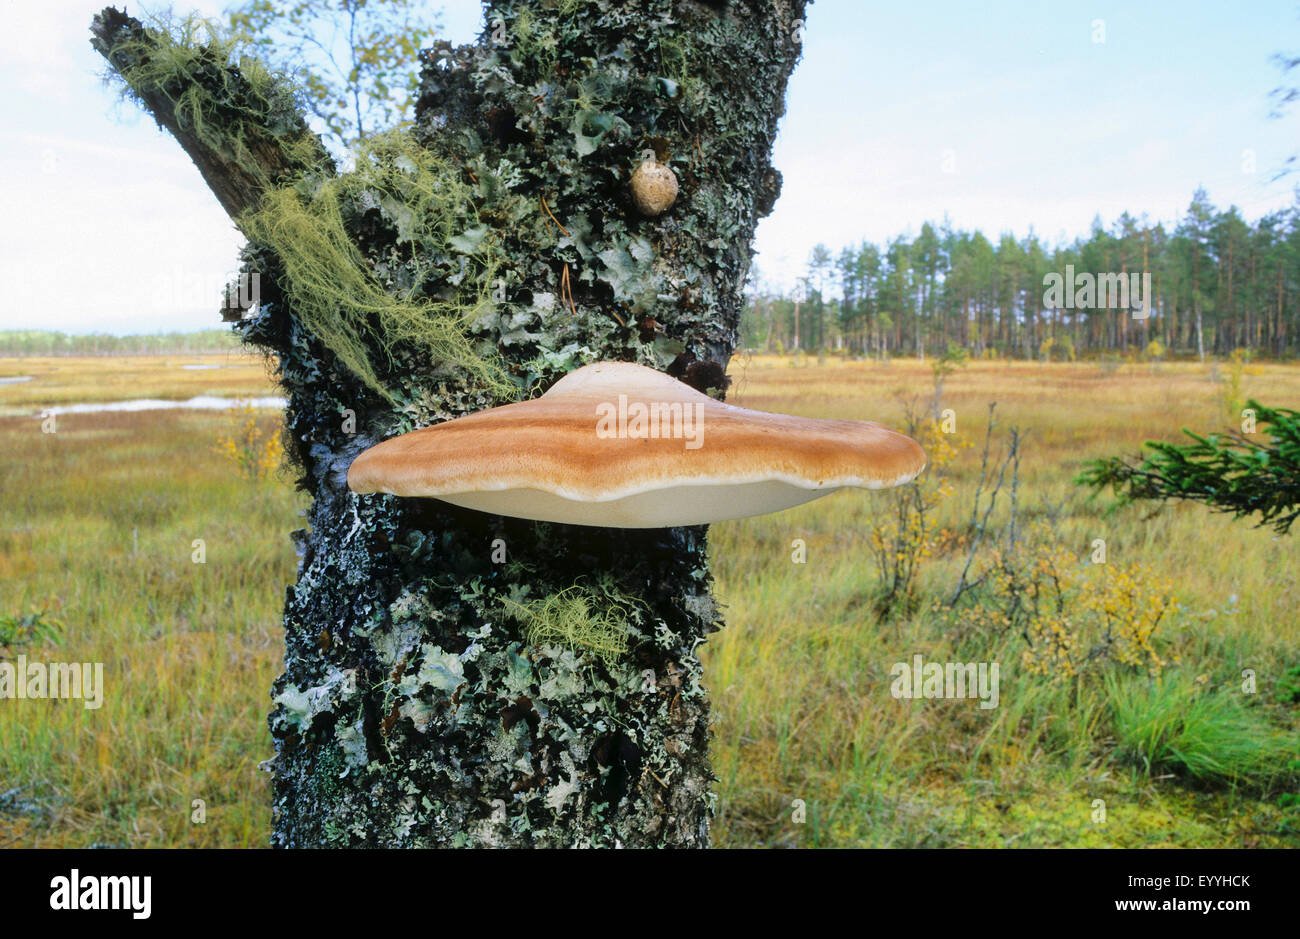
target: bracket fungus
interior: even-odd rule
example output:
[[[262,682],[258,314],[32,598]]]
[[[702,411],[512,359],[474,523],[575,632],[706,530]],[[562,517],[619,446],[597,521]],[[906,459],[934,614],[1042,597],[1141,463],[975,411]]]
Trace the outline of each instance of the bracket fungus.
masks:
[[[916,441],[875,422],[817,419],[756,411],[724,404],[658,371],[631,363],[600,362],[567,373],[539,398],[489,409],[393,437],[362,452],[348,468],[348,485],[353,491],[439,499],[459,506],[510,517],[601,527],[650,528],[703,524],[779,511],[847,487],[878,489],[905,484],[921,473],[927,461]]]
[[[678,183],[676,175],[671,168],[652,159],[646,159],[641,162],[632,173],[630,181],[630,189],[637,208],[645,216],[656,217],[664,212],[675,203],[678,193]]]

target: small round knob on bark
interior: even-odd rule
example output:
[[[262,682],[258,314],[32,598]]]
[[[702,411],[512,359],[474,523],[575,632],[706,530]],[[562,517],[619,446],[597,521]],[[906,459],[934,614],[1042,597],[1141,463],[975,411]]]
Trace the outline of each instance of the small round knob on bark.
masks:
[[[660,215],[674,204],[678,191],[678,182],[675,174],[671,168],[654,160],[644,160],[633,172],[630,183],[631,192],[638,210],[646,216],[653,217]]]

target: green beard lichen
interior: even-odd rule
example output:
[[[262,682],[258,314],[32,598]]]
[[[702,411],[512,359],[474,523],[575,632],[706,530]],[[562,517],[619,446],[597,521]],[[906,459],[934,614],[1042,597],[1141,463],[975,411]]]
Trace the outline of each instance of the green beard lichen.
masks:
[[[532,646],[553,645],[579,652],[588,651],[610,667],[626,653],[631,619],[640,605],[633,599],[620,594],[609,584],[603,583],[597,587],[576,585],[534,601],[520,602],[508,597],[501,598],[504,612],[521,624],[524,638]]]
[[[479,214],[514,198],[507,187],[470,186],[468,170],[395,132],[375,136],[358,145],[354,171],[335,177],[328,155],[299,119],[298,95],[288,80],[245,53],[246,42],[197,15],[179,19],[155,19],[145,34],[114,41],[113,53],[126,63],[119,75],[127,95],[142,102],[160,96],[172,103],[178,125],[256,179],[265,194],[257,208],[237,219],[246,236],[270,249],[284,265],[282,291],[292,303],[298,321],[365,385],[392,403],[394,396],[381,377],[392,368],[395,350],[400,346],[428,360],[434,370],[459,374],[501,399],[517,395],[491,347],[476,348],[468,335],[467,323],[491,310],[490,286],[502,257],[492,223]],[[393,256],[382,261],[394,269],[382,285],[374,275],[375,259],[365,257],[357,246],[357,227],[374,221],[370,210],[396,229]],[[294,180],[269,179],[251,150],[271,145],[285,152],[287,165],[313,168]],[[435,298],[425,294],[433,283],[456,285]]]
[[[144,105],[150,97],[162,96],[172,103],[179,128],[192,132],[205,144],[248,172],[268,187],[277,181],[266,178],[251,150],[271,140],[298,165],[328,164],[329,158],[315,135],[305,128],[300,117],[301,96],[288,76],[273,71],[247,52],[247,42],[211,21],[194,14],[184,17],[148,16],[144,35],[118,37],[112,47],[113,55],[126,64],[107,78],[121,83],[124,95]]]
[[[516,392],[493,355],[481,355],[467,336],[466,324],[492,309],[489,285],[499,263],[493,250],[496,240],[489,226],[479,221],[472,188],[463,180],[464,171],[413,142],[409,135],[392,131],[361,143],[353,172],[279,188],[269,193],[259,209],[241,220],[250,237],[270,247],[284,265],[284,288],[299,321],[328,347],[344,365],[373,390],[393,401],[380,376],[400,345],[420,351],[441,367],[468,376],[500,397],[510,397]],[[389,283],[405,283],[397,297],[379,287],[347,224],[358,225],[372,208],[396,228]],[[451,255],[461,262],[463,277],[446,298],[428,298],[422,294]],[[383,362],[374,362],[374,349],[382,352]]]

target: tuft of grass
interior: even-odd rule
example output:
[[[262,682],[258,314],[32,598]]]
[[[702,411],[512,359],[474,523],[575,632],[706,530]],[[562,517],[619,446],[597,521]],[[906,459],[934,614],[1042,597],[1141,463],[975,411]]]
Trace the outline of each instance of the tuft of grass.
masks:
[[[1222,689],[1212,690],[1185,676],[1149,682],[1107,675],[1106,686],[1120,757],[1141,767],[1145,773],[1170,772],[1205,785],[1267,790],[1292,772],[1288,765],[1300,755],[1295,739],[1275,729],[1255,711],[1246,707],[1239,696]]]
[[[30,613],[8,616],[0,615],[0,661],[6,657],[5,653],[18,652],[34,644],[57,644],[62,630],[62,625],[43,610]]]
[[[1300,703],[1300,665],[1293,665],[1285,670],[1277,682],[1275,693],[1276,699],[1283,704],[1291,704]]]

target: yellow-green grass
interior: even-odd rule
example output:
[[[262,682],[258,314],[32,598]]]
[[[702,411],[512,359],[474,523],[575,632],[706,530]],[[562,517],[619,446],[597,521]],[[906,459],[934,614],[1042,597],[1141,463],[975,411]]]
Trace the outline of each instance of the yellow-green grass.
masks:
[[[269,787],[257,764],[271,753],[264,720],[281,652],[280,610],[284,586],[293,579],[294,554],[286,533],[299,525],[303,497],[281,480],[242,480],[209,445],[235,418],[196,410],[64,415],[55,434],[43,434],[38,420],[0,418],[0,616],[45,610],[66,627],[62,642],[26,650],[31,660],[104,663],[103,706],[89,711],[78,701],[0,700],[0,793],[21,786],[23,800],[41,807],[35,814],[0,813],[0,844],[265,846],[269,827]],[[206,823],[190,823],[195,798],[205,801]],[[206,563],[195,563],[195,539],[202,539]],[[279,416],[265,411],[266,429],[275,430]]]
[[[1096,688],[1021,674],[1019,636],[966,639],[959,651],[950,630],[928,611],[881,627],[872,611],[876,580],[867,537],[891,496],[854,490],[788,512],[713,526],[710,547],[729,626],[702,653],[719,720],[712,756],[720,779],[720,815],[714,830],[720,844],[881,845],[1236,845],[1293,843],[1296,824],[1271,801],[1235,793],[1194,791],[1175,780],[1136,772],[1113,757],[1104,697]],[[939,510],[939,525],[959,530],[969,522],[989,404],[995,400],[1002,430],[1017,424],[1024,432],[1019,499],[1021,521],[1058,516],[1059,535],[1084,558],[1097,537],[1106,540],[1109,563],[1139,560],[1170,581],[1185,609],[1160,635],[1159,647],[1182,660],[1178,668],[1225,690],[1236,689],[1246,667],[1258,674],[1258,702],[1274,723],[1296,732],[1295,711],[1268,704],[1273,679],[1300,657],[1300,544],[1197,506],[1135,506],[1107,515],[1108,497],[1093,502],[1071,482],[1086,458],[1137,450],[1146,439],[1178,439],[1181,428],[1218,429],[1228,421],[1209,367],[1189,364],[1139,365],[1104,371],[1096,365],[979,362],[946,379],[941,407],[954,410],[961,453],[951,471],[955,493]],[[786,358],[735,359],[733,402],[755,408],[902,424],[908,402],[927,415],[934,392],[931,370],[913,361],[792,366]],[[918,651],[931,661],[998,661],[1003,669],[1000,708],[980,711],[972,701],[900,701],[891,697],[889,667]],[[1244,391],[1268,403],[1293,406],[1300,397],[1300,369],[1261,364],[1245,376]],[[955,586],[965,551],[940,553],[920,574],[926,596],[947,596]],[[792,562],[793,539],[807,542],[807,563]],[[1105,801],[1106,824],[1093,822],[1096,798]],[[795,822],[796,800],[802,800],[808,820]],[[1006,491],[992,521],[1006,516]]]
[[[852,491],[775,515],[713,526],[710,548],[728,624],[701,651],[717,717],[713,748],[719,804],[714,843],[740,845],[1184,845],[1294,845],[1296,821],[1270,794],[1199,788],[1119,759],[1107,702],[1098,685],[1030,676],[1019,669],[1020,637],[958,637],[929,611],[878,623],[868,537],[891,495]],[[282,479],[247,481],[209,447],[237,419],[203,411],[64,415],[52,436],[30,417],[0,417],[0,617],[46,609],[66,626],[62,642],[26,650],[33,659],[105,662],[107,691],[97,712],[70,701],[0,701],[0,793],[22,786],[18,799],[0,799],[0,845],[266,845],[270,787],[256,764],[272,754],[264,719],[281,652],[280,606],[295,565],[287,531],[300,526],[304,499]],[[1207,687],[1233,688],[1246,667],[1258,674],[1257,709],[1274,727],[1296,731],[1295,709],[1270,702],[1274,676],[1300,660],[1300,543],[1193,506],[1132,507],[1110,514],[1070,482],[1085,458],[1137,450],[1145,438],[1176,439],[1181,426],[1206,430],[1226,423],[1208,365],[1119,366],[978,362],[946,379],[942,405],[955,411],[960,452],[952,471],[956,491],[939,509],[941,524],[960,532],[969,519],[988,402],[997,401],[1000,422],[1025,430],[1019,503],[1022,520],[1057,516],[1060,535],[1081,557],[1102,537],[1112,564],[1139,559],[1173,582],[1184,609],[1158,636],[1161,649],[1182,659],[1170,674],[1205,676]],[[905,400],[927,411],[933,388],[928,365],[837,361],[797,368],[782,358],[737,359],[732,364],[734,403],[801,414],[903,422]],[[249,396],[273,393],[260,359],[234,356],[237,368],[188,373],[174,366],[200,357],[126,359],[134,379],[105,391],[122,359],[0,360],[0,375],[33,374],[36,360],[59,365],[63,402],[131,397]],[[1000,707],[981,711],[973,701],[896,701],[890,694],[889,667],[916,652],[934,660],[979,658],[1003,663]],[[1260,364],[1244,377],[1244,391],[1267,403],[1293,406],[1300,397],[1300,369]],[[963,556],[959,541],[921,568],[921,589],[928,598],[951,591]],[[27,384],[0,387],[0,408],[20,389],[32,410],[55,402]],[[792,540],[807,543],[807,564],[791,563]],[[207,822],[191,823],[193,799],[206,801]],[[193,540],[206,542],[206,564],[192,562]],[[793,822],[794,800],[803,800],[806,822]],[[1097,799],[1105,801],[1106,825],[1094,822]],[[26,799],[36,812],[11,807]]]

